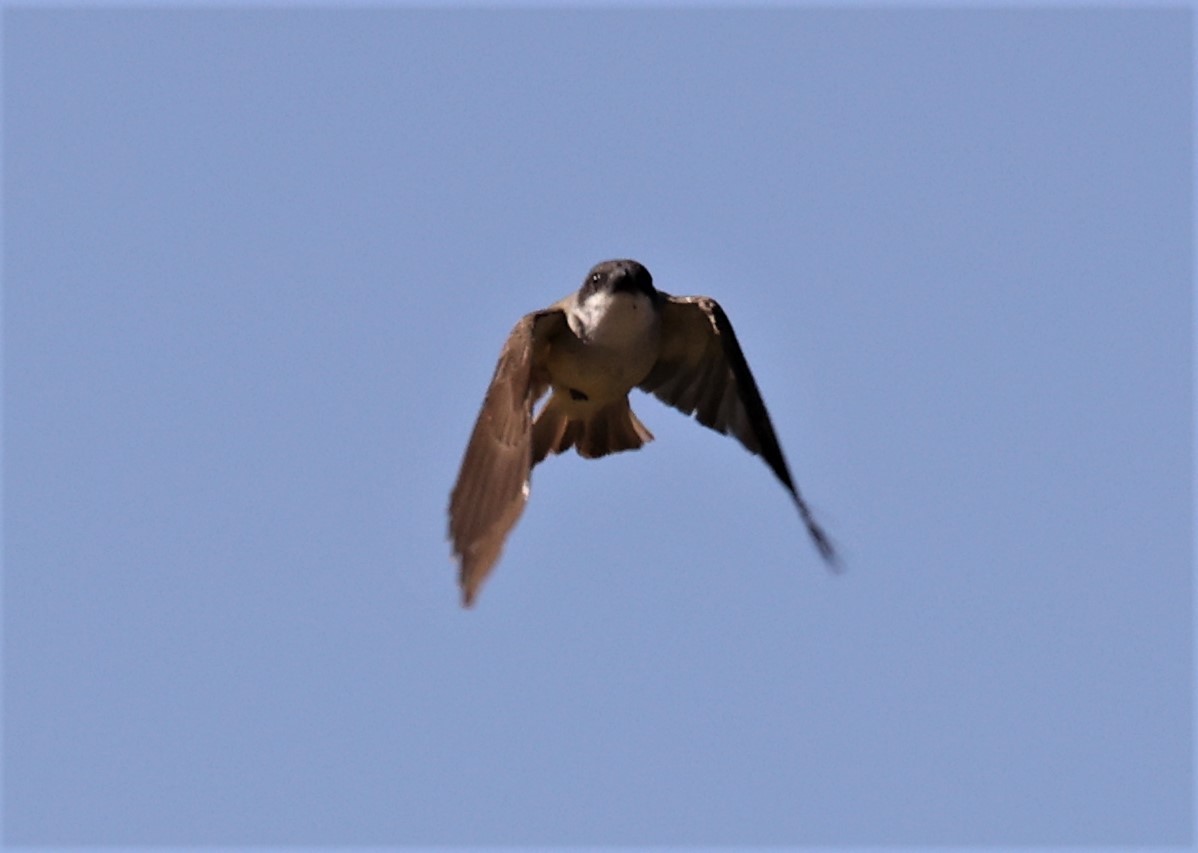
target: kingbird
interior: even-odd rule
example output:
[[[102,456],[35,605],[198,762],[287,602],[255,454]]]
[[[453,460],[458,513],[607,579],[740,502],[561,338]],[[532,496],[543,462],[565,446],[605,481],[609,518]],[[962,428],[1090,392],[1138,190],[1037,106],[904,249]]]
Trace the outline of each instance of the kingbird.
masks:
[[[591,269],[578,291],[541,310],[524,315],[506,340],[467,447],[449,504],[449,535],[458,564],[463,606],[470,607],[528,501],[532,469],[547,457],[573,448],[586,459],[639,448],[654,438],[629,407],[628,394],[635,386],[714,430],[734,437],[753,454],[761,456],[789,492],[818,551],[831,567],[837,566],[835,549],[797,489],[760,393],[725,312],[714,299],[704,296],[675,297],[655,289],[650,272],[636,260],[604,260]],[[548,390],[553,393],[534,419],[534,406]]]

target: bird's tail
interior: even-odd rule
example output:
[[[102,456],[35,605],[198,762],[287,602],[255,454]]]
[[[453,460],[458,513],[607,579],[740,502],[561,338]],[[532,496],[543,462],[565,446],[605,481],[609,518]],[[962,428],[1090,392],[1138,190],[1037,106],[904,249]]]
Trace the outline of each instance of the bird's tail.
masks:
[[[550,453],[561,453],[573,446],[584,458],[596,458],[621,451],[638,449],[653,439],[652,433],[643,425],[632,411],[626,397],[582,417],[571,418],[562,400],[556,394],[551,397],[539,414],[533,426],[533,465],[538,464]]]

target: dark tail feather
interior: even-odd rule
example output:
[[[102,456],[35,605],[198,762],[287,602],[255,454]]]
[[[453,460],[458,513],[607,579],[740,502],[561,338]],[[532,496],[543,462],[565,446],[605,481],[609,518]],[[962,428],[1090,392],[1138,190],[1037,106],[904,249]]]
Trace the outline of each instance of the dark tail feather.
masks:
[[[639,420],[631,410],[628,400],[624,398],[608,405],[584,421],[575,422],[580,428],[580,435],[574,437],[578,454],[586,458],[598,458],[612,453],[638,449],[653,439],[653,435]]]
[[[555,397],[551,397],[536,419],[533,428],[533,465],[538,464],[550,453],[561,453],[574,446],[579,454],[586,458],[597,458],[620,451],[637,449],[653,439],[652,433],[643,425],[632,411],[626,398],[612,403],[592,414],[586,419],[571,420]]]

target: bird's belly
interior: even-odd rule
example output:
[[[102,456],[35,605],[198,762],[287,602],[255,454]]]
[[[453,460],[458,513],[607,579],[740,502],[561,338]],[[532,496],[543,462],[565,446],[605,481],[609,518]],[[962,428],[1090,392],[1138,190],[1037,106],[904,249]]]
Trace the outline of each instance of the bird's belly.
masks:
[[[601,343],[572,339],[563,346],[556,347],[547,364],[550,381],[556,390],[567,393],[575,402],[606,403],[623,397],[646,377],[656,361],[658,337],[655,329],[634,339]]]

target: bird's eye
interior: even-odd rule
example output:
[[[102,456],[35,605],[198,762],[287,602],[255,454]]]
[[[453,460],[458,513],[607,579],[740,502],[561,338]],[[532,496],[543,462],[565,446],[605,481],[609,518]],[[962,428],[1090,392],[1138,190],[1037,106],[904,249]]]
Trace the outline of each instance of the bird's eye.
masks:
[[[601,279],[601,274],[596,273],[591,276],[591,281],[594,283],[598,283]]]

